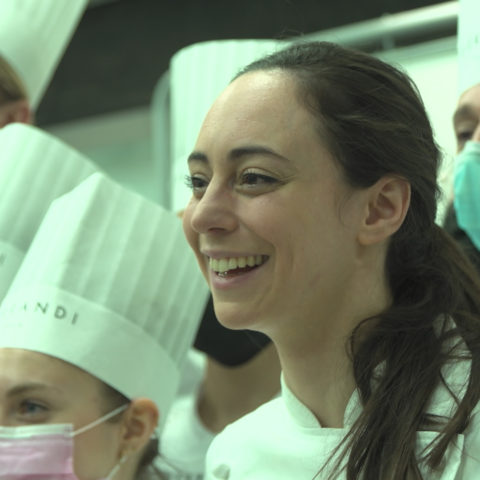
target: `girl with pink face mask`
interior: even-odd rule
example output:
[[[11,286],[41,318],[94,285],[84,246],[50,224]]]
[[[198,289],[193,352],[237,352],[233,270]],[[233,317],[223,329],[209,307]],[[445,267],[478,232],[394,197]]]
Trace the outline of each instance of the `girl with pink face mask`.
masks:
[[[0,436],[0,478],[15,480],[34,478],[73,480],[85,478],[132,479],[157,453],[155,441],[150,439],[158,420],[158,409],[152,400],[145,398],[130,400],[90,374],[68,363],[51,356],[23,349],[1,348],[0,353],[0,392],[1,417]]]
[[[0,309],[0,480],[131,480],[164,478],[152,464],[158,453],[158,438],[177,388],[182,364],[193,339],[207,299],[207,288],[184,238],[180,222],[175,215],[122,188],[100,174],[94,174],[69,193],[53,202],[44,219]]]

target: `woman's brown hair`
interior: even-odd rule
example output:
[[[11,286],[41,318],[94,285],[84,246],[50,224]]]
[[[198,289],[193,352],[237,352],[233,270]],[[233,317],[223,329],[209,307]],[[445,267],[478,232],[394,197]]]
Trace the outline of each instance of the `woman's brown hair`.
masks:
[[[394,174],[407,179],[411,186],[411,203],[403,225],[390,240],[385,269],[393,299],[391,307],[372,318],[366,319],[352,332],[349,348],[356,382],[364,408],[342,445],[343,458],[335,466],[345,465],[347,479],[389,480],[422,479],[418,462],[423,462],[433,471],[441,469],[446,450],[456,436],[464,431],[480,395],[480,281],[473,267],[447,234],[435,224],[436,208],[439,192],[437,178],[440,156],[426,112],[417,89],[409,77],[398,69],[371,56],[327,42],[314,42],[294,45],[248,65],[239,75],[258,70],[279,70],[293,76],[299,101],[316,116],[319,135],[332,152],[348,183],[355,188],[368,188],[383,176]],[[426,410],[436,388],[443,383],[442,369],[447,363],[462,360],[453,345],[460,339],[468,346],[467,360],[472,362],[466,394],[457,400],[456,410],[451,418],[441,419],[428,414]],[[418,459],[416,452],[417,431],[432,430],[439,432],[437,439]],[[383,366],[381,377],[374,376],[379,365]]]
[[[19,77],[18,76],[5,59],[0,56],[0,106],[11,101],[15,101],[27,98],[26,91]]]

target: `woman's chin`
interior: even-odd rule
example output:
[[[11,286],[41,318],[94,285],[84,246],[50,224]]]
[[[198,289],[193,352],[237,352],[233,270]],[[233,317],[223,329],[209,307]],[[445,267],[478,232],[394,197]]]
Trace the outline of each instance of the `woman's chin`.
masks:
[[[256,316],[251,314],[251,312],[247,314],[244,307],[236,303],[220,301],[216,301],[214,297],[214,304],[215,314],[220,324],[229,329],[236,330],[249,329],[256,330],[257,320]]]

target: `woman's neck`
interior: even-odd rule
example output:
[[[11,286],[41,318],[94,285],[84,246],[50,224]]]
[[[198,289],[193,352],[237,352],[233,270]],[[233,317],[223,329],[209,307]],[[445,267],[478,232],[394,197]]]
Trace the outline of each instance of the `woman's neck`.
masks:
[[[360,282],[356,282],[357,288],[347,285],[341,296],[331,303],[334,307],[329,310],[318,305],[312,308],[313,313],[310,318],[296,318],[289,330],[271,332],[271,337],[276,344],[286,383],[292,392],[311,410],[323,427],[343,427],[345,410],[356,386],[350,352],[350,337],[356,326],[363,320],[377,315],[388,307],[391,301],[389,290],[380,275],[376,280],[373,274],[368,282],[368,275],[363,275]]]
[[[341,428],[343,424],[345,410],[349,400],[355,388],[355,384],[351,362],[346,352],[346,342],[331,342],[327,345],[324,344],[315,348],[307,348],[304,344],[301,355],[297,351],[283,348],[279,350],[280,357],[283,370],[284,380],[289,388],[315,415],[322,427]]]

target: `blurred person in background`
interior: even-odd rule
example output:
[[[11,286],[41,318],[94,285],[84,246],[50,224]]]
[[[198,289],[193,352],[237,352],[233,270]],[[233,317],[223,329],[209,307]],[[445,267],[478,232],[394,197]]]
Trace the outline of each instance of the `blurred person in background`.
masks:
[[[70,0],[66,1],[50,0],[1,0],[0,5],[0,127],[12,122],[33,123],[34,114],[81,17],[89,0]]]
[[[475,0],[460,0],[459,5],[458,38],[458,89],[460,93],[458,103],[453,116],[453,126],[456,139],[457,155],[454,171],[453,203],[448,208],[444,223],[444,227],[459,244],[480,272],[480,135],[480,27],[478,23],[478,17],[480,13],[480,4]]]
[[[172,405],[161,439],[162,455],[157,461],[160,466],[166,462],[172,467],[170,479],[195,480],[203,478],[207,450],[216,435],[228,425],[272,399],[280,393],[280,365],[275,346],[267,336],[259,332],[247,330],[230,330],[219,323],[215,315],[211,295],[204,312],[194,343],[194,347],[189,353],[189,359],[183,371],[182,382],[182,392]]]
[[[453,119],[453,123],[457,144],[457,156],[454,174],[454,200],[448,209],[443,226],[461,246],[480,272],[480,82],[461,93]]]

